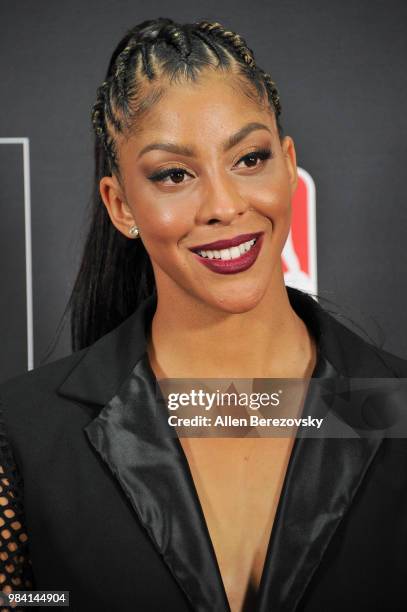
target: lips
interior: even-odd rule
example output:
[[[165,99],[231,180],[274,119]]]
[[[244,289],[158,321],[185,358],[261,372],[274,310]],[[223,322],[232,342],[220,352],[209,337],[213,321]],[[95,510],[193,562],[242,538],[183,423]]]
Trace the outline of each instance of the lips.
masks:
[[[258,234],[246,234],[238,236],[232,240],[236,243],[224,249],[214,249],[212,245],[225,244],[229,244],[233,241],[220,241],[201,246],[211,246],[213,249],[204,249],[201,247],[197,247],[199,252],[193,254],[198,262],[213,272],[220,274],[234,274],[242,272],[250,268],[256,261],[261,249],[263,240],[263,231]],[[243,246],[237,246],[242,243],[243,238]]]
[[[194,252],[210,250],[220,250],[230,248],[251,240],[256,239],[261,236],[263,232],[256,232],[258,233],[242,234],[230,239],[219,240],[214,242],[202,244],[195,246],[189,249]]]

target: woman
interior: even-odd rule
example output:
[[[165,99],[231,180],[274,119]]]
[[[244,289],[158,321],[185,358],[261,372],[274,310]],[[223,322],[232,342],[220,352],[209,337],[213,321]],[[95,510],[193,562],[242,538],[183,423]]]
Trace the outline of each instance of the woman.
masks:
[[[344,327],[309,296],[285,286],[280,256],[290,228],[291,199],[298,183],[294,141],[281,133],[279,96],[271,77],[258,67],[244,39],[216,23],[178,25],[168,18],[143,22],[128,33],[115,50],[91,116],[96,134],[95,208],[82,263],[71,300],[73,354],[2,385],[3,507],[13,508],[14,528],[4,510],[1,580],[4,591],[33,586],[39,590],[69,590],[74,610],[264,611],[271,610],[402,610],[407,602],[404,587],[405,576],[395,535],[405,544],[406,477],[398,469],[406,454],[404,442],[380,439],[303,439],[291,437],[170,438],[165,413],[156,411],[156,380],[164,378],[286,378],[403,377],[407,362],[374,347]],[[17,546],[13,551],[4,544],[9,540]]]

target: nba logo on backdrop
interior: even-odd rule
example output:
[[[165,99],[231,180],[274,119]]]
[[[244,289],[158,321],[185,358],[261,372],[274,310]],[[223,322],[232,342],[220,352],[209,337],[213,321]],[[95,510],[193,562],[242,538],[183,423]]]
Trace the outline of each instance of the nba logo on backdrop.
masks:
[[[316,217],[315,186],[312,177],[302,169],[298,167],[298,186],[292,202],[292,219],[290,232],[282,253],[282,259],[285,284],[313,294],[317,293]]]

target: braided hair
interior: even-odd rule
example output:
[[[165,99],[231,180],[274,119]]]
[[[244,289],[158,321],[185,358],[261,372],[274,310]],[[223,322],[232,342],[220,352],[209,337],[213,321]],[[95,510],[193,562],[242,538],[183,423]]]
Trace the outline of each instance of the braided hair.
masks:
[[[195,81],[203,70],[207,68],[234,72],[244,93],[260,103],[266,102],[274,113],[280,138],[283,134],[280,122],[281,105],[276,85],[269,75],[256,64],[253,53],[241,36],[224,28],[220,23],[205,21],[181,25],[168,18],[158,18],[142,22],[127,32],[112,54],[105,79],[98,89],[91,116],[95,137],[95,171],[90,225],[80,266],[67,307],[71,313],[71,338],[73,350],[83,349],[117,326],[135,310],[140,302],[155,291],[155,281],[150,260],[141,240],[128,239],[114,227],[101,200],[99,185],[101,177],[115,173],[120,178],[117,142],[119,136],[135,133],[143,115],[163,94],[163,78],[169,82]]]

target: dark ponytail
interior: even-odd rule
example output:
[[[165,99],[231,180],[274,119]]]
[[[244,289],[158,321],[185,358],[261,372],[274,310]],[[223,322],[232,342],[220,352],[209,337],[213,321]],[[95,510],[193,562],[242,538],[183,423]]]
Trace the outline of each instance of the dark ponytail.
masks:
[[[151,263],[141,240],[129,240],[114,227],[101,200],[99,189],[100,179],[108,173],[105,153],[100,143],[95,142],[95,176],[92,200],[91,222],[85,243],[82,260],[70,299],[71,319],[71,340],[74,351],[89,345],[115,327],[131,314],[137,304],[151,293],[155,286]]]
[[[95,171],[90,226],[86,239],[81,263],[67,308],[71,314],[71,338],[73,351],[86,347],[117,326],[135,310],[140,302],[155,290],[154,276],[150,260],[141,240],[127,238],[113,226],[100,196],[99,183],[102,177],[114,173],[121,179],[116,146],[117,135],[129,130],[153,101],[160,98],[160,77],[175,79],[189,78],[195,80],[201,71],[208,66],[223,70],[234,70],[242,85],[242,90],[260,103],[265,101],[275,113],[280,136],[282,132],[279,120],[281,109],[276,87],[269,75],[256,66],[252,52],[239,35],[225,29],[218,23],[204,22],[180,25],[169,19],[160,18],[143,22],[128,32],[113,52],[105,79],[97,92],[97,98],[92,110],[92,121],[95,133]],[[146,104],[146,93],[151,87],[153,95]]]

